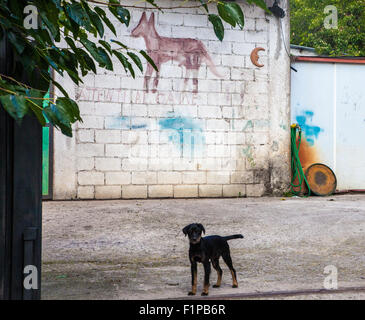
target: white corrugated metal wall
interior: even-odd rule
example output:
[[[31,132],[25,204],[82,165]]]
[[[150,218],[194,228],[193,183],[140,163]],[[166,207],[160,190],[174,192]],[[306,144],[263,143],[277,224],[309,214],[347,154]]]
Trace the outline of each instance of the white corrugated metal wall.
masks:
[[[298,123],[302,128],[307,144],[303,145],[308,156],[303,159],[305,168],[312,163],[319,162],[326,164],[336,173],[338,183],[337,190],[365,189],[365,64],[326,63],[322,62],[297,62],[292,65],[298,72],[292,71],[291,86],[291,117],[292,123]]]

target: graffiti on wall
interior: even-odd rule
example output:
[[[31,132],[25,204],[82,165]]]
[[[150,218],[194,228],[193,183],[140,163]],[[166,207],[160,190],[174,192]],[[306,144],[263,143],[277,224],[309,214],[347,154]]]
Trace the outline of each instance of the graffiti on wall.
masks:
[[[206,93],[192,95],[190,92],[174,92],[176,91],[165,92],[159,91],[154,93],[138,90],[119,89],[111,88],[103,88],[83,86],[84,87],[78,87],[76,94],[76,100],[83,101],[101,102],[120,103],[148,104],[171,105],[198,105],[204,103]],[[228,93],[224,93],[224,97],[229,100],[231,95]],[[241,103],[243,103],[243,94],[241,94]]]
[[[190,77],[192,77],[193,87],[194,87],[193,92],[198,93],[198,73],[202,63],[205,62],[214,75],[220,78],[221,76],[218,72],[208,52],[203,43],[199,40],[188,38],[179,38],[163,37],[158,34],[155,25],[155,16],[153,12],[148,20],[145,12],[144,12],[137,26],[132,30],[131,35],[133,37],[143,37],[146,44],[147,52],[155,63],[159,70],[163,64],[170,61],[177,62],[179,66],[185,68],[184,88],[185,90]],[[159,72],[155,71],[149,63],[145,74],[144,85],[146,91],[149,91],[150,84],[153,73],[155,73],[153,84],[152,92],[156,92],[158,87],[159,79]]]
[[[177,38],[161,36],[156,29],[155,14],[153,13],[148,17],[144,12],[138,23],[131,32],[131,37],[142,38],[145,43],[146,50],[155,63],[159,70],[164,69],[164,65],[174,64],[174,70],[183,71],[172,75],[183,88],[176,90],[174,81],[174,91],[167,87],[163,73],[155,71],[152,66],[148,64],[143,77],[137,79],[133,85],[128,81],[122,81],[119,87],[114,85],[112,76],[117,79],[118,75],[112,75],[105,83],[101,80],[95,82],[95,86],[87,86],[79,87],[76,91],[76,100],[83,101],[117,103],[127,104],[156,105],[163,108],[168,106],[166,113],[156,112],[156,116],[149,118],[138,116],[131,116],[127,113],[122,115],[106,116],[104,124],[105,129],[118,130],[130,130],[131,135],[145,134],[145,130],[152,133],[154,140],[158,131],[160,145],[166,144],[166,139],[178,158],[189,161],[209,157],[216,161],[210,135],[209,151],[206,144],[207,137],[204,129],[205,125],[204,120],[195,118],[189,112],[189,108],[180,108],[179,112],[171,111],[171,106],[206,106],[211,104],[212,96],[207,88],[207,84],[201,81],[201,88],[199,92],[199,76],[205,67],[217,78],[216,82],[220,83],[223,76],[219,74],[210,54],[202,41],[190,38]],[[213,92],[217,92],[217,97],[225,106],[234,105],[243,105],[245,87],[241,81],[239,86],[228,79],[227,83],[214,89]],[[231,130],[235,130],[236,109],[232,108]],[[253,121],[248,121],[243,127],[243,131],[253,127]],[[139,160],[135,152],[133,156],[135,161]],[[230,141],[233,150],[234,141]],[[230,155],[226,152],[220,156]],[[111,81],[111,87],[107,86]],[[235,99],[233,103],[233,93]],[[145,160],[142,156],[141,161]],[[231,139],[235,138],[234,134]]]
[[[299,125],[302,129],[305,135],[307,141],[310,146],[313,146],[321,131],[323,131],[324,130],[319,127],[320,126],[312,125],[313,121],[313,117],[314,115],[313,111],[308,110],[304,110],[300,115],[296,116],[296,120]]]
[[[160,128],[168,131],[168,136],[170,141],[180,149],[180,157],[189,159],[200,158],[202,157],[202,147],[204,144],[204,137],[202,127],[200,123],[196,120],[189,118],[180,116],[178,117],[161,119],[159,122]]]

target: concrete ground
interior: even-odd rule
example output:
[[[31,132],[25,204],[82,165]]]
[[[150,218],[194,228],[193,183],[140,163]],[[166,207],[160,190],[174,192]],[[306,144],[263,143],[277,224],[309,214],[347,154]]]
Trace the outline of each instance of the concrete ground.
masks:
[[[272,198],[136,200],[43,202],[43,299],[152,299],[185,297],[190,288],[190,265],[188,259],[188,241],[181,231],[184,226],[192,222],[202,222],[208,234],[228,235],[242,232],[246,238],[230,241],[232,259],[238,275],[239,288],[231,289],[231,278],[227,267],[221,262],[223,273],[222,287],[218,289],[210,288],[210,296],[243,293],[256,293],[270,291],[322,288],[325,277],[324,268],[329,265],[337,266],[339,287],[365,287],[365,195],[346,195],[333,197],[289,198]],[[365,299],[365,292],[347,292],[349,293],[323,295],[307,294],[291,297],[275,297],[279,299]],[[201,264],[198,268],[198,298],[202,287],[203,269]],[[216,274],[213,268],[211,279],[212,285],[216,280]]]

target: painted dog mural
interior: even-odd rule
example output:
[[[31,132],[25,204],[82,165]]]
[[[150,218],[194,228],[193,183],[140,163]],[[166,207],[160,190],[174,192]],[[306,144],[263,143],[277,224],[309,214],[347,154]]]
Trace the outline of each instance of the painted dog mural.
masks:
[[[212,60],[203,43],[199,40],[188,38],[178,38],[162,37],[157,33],[155,25],[155,16],[153,12],[148,21],[147,18],[146,13],[143,13],[138,25],[132,30],[131,35],[134,37],[143,37],[146,44],[147,52],[154,61],[158,69],[160,70],[161,65],[169,61],[174,61],[178,62],[179,66],[184,67],[186,71],[184,81],[184,92],[185,90],[191,74],[192,74],[193,88],[194,93],[198,93],[198,73],[202,63],[205,62],[213,74],[220,78],[222,77],[218,72]],[[145,74],[144,85],[145,90],[148,92],[151,78],[154,71],[153,67],[149,63]],[[154,79],[152,92],[156,92],[159,81],[159,72],[155,72],[156,74]]]

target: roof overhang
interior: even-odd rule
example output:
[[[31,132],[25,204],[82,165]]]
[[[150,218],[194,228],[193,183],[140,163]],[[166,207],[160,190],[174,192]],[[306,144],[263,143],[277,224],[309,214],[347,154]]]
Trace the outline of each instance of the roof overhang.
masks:
[[[298,56],[293,60],[300,62],[307,62],[328,63],[334,63],[353,64],[365,64],[365,57],[326,57],[306,56]]]

